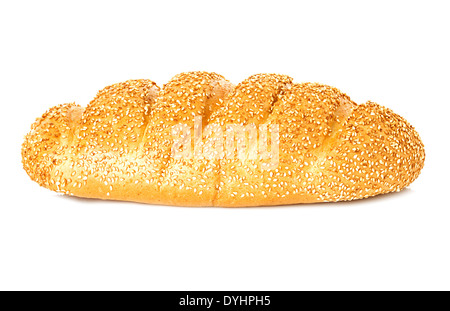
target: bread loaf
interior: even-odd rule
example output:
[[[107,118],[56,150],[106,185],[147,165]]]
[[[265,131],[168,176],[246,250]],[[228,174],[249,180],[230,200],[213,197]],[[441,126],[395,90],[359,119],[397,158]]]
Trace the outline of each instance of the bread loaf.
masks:
[[[204,72],[191,72],[177,75],[160,89],[155,83],[149,80],[132,80],[110,86],[102,90],[86,108],[71,103],[53,107],[34,123],[23,144],[22,151],[23,166],[28,175],[41,186],[68,195],[91,198],[132,201],[166,205],[235,207],[340,201],[359,199],[403,189],[417,178],[424,164],[425,154],[422,142],[414,128],[404,119],[390,110],[372,102],[358,105],[345,94],[332,87],[315,83],[294,83],[289,76],[274,74],[257,74],[235,86],[219,74]]]

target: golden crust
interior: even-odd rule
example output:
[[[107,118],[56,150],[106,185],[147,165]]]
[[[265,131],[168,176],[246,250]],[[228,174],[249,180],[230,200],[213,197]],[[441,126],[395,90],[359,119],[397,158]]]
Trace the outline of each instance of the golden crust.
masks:
[[[407,121],[390,110],[371,102],[359,105],[335,88],[315,83],[295,84],[289,76],[269,74],[255,75],[235,86],[217,73],[191,72],[177,75],[160,90],[151,80],[132,80],[110,86],[99,92],[95,99],[85,108],[72,104],[62,105],[52,108],[34,123],[23,144],[22,157],[24,168],[31,178],[40,185],[58,192],[83,197],[190,206],[254,206],[353,200],[404,189],[418,177],[424,164],[425,154],[419,135]],[[265,161],[253,155],[256,147],[251,145],[238,158],[237,154],[217,157],[217,151],[208,144],[222,130],[227,138],[229,125],[279,126],[279,160],[277,166],[267,169]],[[197,133],[199,124],[195,123],[198,116],[202,117],[200,126],[204,129],[198,147],[204,151],[203,157],[173,157],[173,126],[182,123],[187,124],[191,134]]]

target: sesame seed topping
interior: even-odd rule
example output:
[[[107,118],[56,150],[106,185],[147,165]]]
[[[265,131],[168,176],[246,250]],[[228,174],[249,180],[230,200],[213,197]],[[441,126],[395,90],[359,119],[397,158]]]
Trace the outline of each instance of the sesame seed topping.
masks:
[[[130,80],[107,87],[99,92],[86,108],[71,103],[53,107],[36,120],[26,137],[22,149],[22,160],[24,168],[31,178],[42,186],[69,195],[102,198],[106,193],[107,199],[130,200],[152,203],[233,206],[301,203],[306,202],[353,200],[403,189],[416,179],[424,165],[425,153],[423,144],[417,132],[406,120],[389,109],[372,102],[357,105],[345,94],[335,88],[317,83],[294,83],[292,78],[284,75],[260,74],[252,76],[235,86],[219,74],[204,72],[190,72],[177,75],[161,88],[149,80]],[[234,134],[227,128],[228,124],[265,126],[270,134],[270,125],[279,125],[279,165],[269,170],[263,159],[252,157],[250,150],[258,147],[250,144],[239,159],[236,155],[220,158],[216,150],[204,142],[220,131],[228,135]],[[189,124],[191,133],[201,131],[201,140],[197,147],[208,152],[212,158],[175,158],[170,154],[173,143],[172,126],[180,123]],[[201,123],[196,125],[196,117],[201,117]]]

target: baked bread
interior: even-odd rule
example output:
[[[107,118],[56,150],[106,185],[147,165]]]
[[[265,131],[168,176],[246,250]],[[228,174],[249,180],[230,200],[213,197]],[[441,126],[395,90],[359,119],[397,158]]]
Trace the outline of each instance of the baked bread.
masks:
[[[71,103],[53,107],[34,123],[23,144],[22,151],[23,166],[28,175],[41,186],[64,194],[82,197],[187,206],[215,206],[234,207],[341,201],[359,199],[403,189],[417,178],[424,164],[425,154],[422,142],[414,128],[404,119],[390,110],[372,102],[359,105],[335,88],[317,83],[294,83],[289,76],[274,74],[257,74],[235,86],[217,73],[191,72],[177,75],[161,89],[151,80],[132,80],[110,86],[102,90],[86,108]],[[235,141],[226,139],[239,132],[230,131],[230,124],[246,131]],[[220,144],[224,141],[231,142],[229,146],[236,146],[236,153]],[[265,154],[259,152],[264,140],[267,146]],[[187,139],[190,133],[193,140]]]

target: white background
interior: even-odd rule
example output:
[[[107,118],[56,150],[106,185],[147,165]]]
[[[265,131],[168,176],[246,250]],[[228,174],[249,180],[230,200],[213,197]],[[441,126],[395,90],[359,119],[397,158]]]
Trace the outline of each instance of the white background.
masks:
[[[92,1],[0,1],[0,98],[3,111],[1,123],[0,289],[121,290],[386,290],[450,289],[450,212],[448,202],[448,129],[450,70],[449,1],[242,1]],[[413,124],[423,138],[427,155],[425,167],[419,179],[403,192],[347,203],[240,209],[171,207],[62,197],[40,187],[29,179],[21,166],[20,145],[32,122],[51,106],[72,101],[85,105],[106,85],[134,78],[149,78],[162,85],[177,73],[192,70],[216,71],[236,83],[255,73],[287,73],[298,82],[317,81],[338,87],[359,103],[371,100],[391,108]]]

